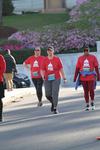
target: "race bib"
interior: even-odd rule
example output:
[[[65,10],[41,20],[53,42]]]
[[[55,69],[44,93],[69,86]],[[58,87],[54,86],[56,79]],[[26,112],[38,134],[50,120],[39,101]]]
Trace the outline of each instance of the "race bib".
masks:
[[[39,75],[38,72],[33,72],[33,76],[37,77]]]
[[[56,80],[55,79],[55,74],[52,74],[48,75],[48,81]]]
[[[85,71],[89,72],[90,70],[90,68],[83,68],[83,71]]]

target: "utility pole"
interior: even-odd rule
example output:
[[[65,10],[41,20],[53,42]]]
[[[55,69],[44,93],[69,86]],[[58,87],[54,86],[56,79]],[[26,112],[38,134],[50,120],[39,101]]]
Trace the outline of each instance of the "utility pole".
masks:
[[[3,0],[0,0],[0,25],[2,25],[2,12],[3,4]]]

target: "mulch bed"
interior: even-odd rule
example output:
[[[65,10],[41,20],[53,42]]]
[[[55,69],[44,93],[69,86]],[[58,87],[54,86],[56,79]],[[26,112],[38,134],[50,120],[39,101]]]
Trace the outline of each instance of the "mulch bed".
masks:
[[[0,26],[0,39],[7,38],[13,34],[14,33],[18,31],[16,28],[14,28],[6,26]]]

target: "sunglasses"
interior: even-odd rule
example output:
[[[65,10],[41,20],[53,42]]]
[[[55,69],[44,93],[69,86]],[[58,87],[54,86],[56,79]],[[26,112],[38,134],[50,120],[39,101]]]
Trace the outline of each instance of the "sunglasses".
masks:
[[[41,51],[37,49],[37,50],[34,51]]]
[[[86,50],[86,52],[90,51],[88,49],[84,49],[84,53]]]

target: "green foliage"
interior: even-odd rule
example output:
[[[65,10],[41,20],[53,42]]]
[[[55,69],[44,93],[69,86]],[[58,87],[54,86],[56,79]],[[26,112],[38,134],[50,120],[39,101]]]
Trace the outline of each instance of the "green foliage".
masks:
[[[12,50],[11,53],[14,57],[16,60],[17,65],[18,64],[22,64],[26,58],[27,58],[32,55],[34,55],[34,49],[23,49],[16,51]],[[47,49],[41,49],[41,53],[44,57],[45,56],[47,55],[46,50]],[[0,48],[0,53],[4,55],[6,54],[5,50],[2,50],[2,48]]]
[[[32,31],[42,31],[44,27],[44,26],[53,25],[51,26],[55,25],[56,27],[60,24],[66,22],[67,19],[68,21],[69,15],[68,17],[68,13],[54,14],[36,14],[32,13],[34,14],[30,14],[16,15],[8,16],[4,17],[3,23],[5,24],[3,25],[10,26],[14,27],[21,31],[29,30]]]
[[[3,0],[3,16],[7,16],[11,15],[14,9],[12,2],[12,0]]]
[[[21,41],[15,40],[11,40],[3,39],[1,40],[0,41],[0,45],[10,44],[14,45],[21,44]]]

